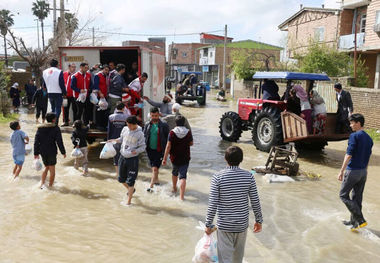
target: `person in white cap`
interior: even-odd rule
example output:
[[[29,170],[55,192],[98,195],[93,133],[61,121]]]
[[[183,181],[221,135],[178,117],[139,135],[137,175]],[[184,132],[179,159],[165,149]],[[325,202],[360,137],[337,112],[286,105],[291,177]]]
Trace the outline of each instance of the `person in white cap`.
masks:
[[[10,96],[12,100],[12,104],[14,109],[14,112],[18,112],[19,111],[18,109],[20,105],[20,94],[19,85],[16,81],[12,86],[10,90]]]
[[[169,93],[170,94],[166,94],[163,99],[162,102],[156,102],[150,99],[146,96],[143,97],[148,103],[154,107],[155,107],[159,108],[161,116],[163,117],[169,114],[172,114],[172,109],[173,103],[171,103],[171,102],[173,98],[171,94]]]
[[[176,127],[175,118],[175,117],[179,115],[183,116],[179,111],[181,107],[181,105],[177,103],[174,103],[172,107],[172,114],[170,114],[162,118],[162,120],[166,122],[168,125],[170,130],[174,129]],[[187,119],[185,117],[185,125],[184,125],[187,129],[191,130],[190,124],[189,123]]]

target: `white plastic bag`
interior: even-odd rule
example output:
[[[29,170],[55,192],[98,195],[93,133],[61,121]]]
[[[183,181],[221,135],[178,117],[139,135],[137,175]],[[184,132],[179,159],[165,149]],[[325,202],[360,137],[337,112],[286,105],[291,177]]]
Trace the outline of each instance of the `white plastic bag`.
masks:
[[[77,100],[78,101],[82,103],[85,103],[87,95],[87,92],[82,92],[84,93],[79,93]]]
[[[76,158],[80,158],[84,156],[82,152],[79,148],[75,148],[71,153],[71,157]]]
[[[90,94],[90,98],[89,98],[91,103],[95,105],[98,104],[99,100],[98,101],[97,94],[93,92]]]
[[[205,263],[218,262],[217,249],[217,240],[214,233],[207,235],[205,232],[203,236],[196,245],[195,250],[195,254],[192,260],[193,263]],[[204,223],[199,221],[199,226],[197,226],[198,229],[205,230],[205,226]]]
[[[117,154],[116,151],[113,146],[112,142],[107,142],[103,148],[100,154],[100,159],[108,159],[112,158]]]
[[[31,153],[32,152],[32,148],[30,144],[26,144],[25,147],[25,155],[27,155]]]
[[[62,107],[67,107],[68,103],[68,101],[65,97],[65,99],[63,99],[62,103]]]
[[[43,167],[43,165],[41,161],[39,160],[41,159],[36,159],[33,161],[32,168],[33,169],[37,171],[40,171]]]
[[[98,111],[99,110],[107,110],[108,106],[108,103],[105,98],[100,98],[98,105],[99,107]]]

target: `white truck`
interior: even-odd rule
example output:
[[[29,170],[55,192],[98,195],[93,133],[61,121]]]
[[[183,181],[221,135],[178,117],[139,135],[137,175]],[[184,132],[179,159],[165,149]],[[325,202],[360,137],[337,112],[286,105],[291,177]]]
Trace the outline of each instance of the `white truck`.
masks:
[[[60,47],[60,64],[63,71],[67,70],[69,64],[75,63],[78,69],[81,62],[87,62],[90,67],[98,63],[107,64],[112,61],[116,64],[122,63],[128,68],[134,62],[138,62],[138,76],[145,72],[148,74],[148,79],[144,84],[141,96],[146,96],[155,101],[161,101],[165,93],[165,53],[138,46],[110,46],[78,47],[72,46],[70,47]],[[106,132],[91,129],[88,135],[89,139],[104,138],[106,137]],[[147,103],[145,103],[141,116],[144,122],[146,121],[151,106]]]

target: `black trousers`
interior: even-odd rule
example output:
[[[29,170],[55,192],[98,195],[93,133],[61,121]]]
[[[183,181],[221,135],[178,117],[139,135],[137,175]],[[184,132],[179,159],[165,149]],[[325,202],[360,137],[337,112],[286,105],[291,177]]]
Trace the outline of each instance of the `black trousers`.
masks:
[[[94,105],[90,102],[89,97],[87,97],[85,102],[84,103],[77,101],[76,100],[77,110],[77,118],[76,116],[75,120],[83,120],[84,125],[86,125],[90,124],[88,123],[93,121],[93,113]]]
[[[76,98],[74,97],[68,97],[67,100],[68,102],[67,107],[64,107],[64,113],[63,120],[64,118],[64,123],[69,123],[70,119],[69,120],[70,114],[70,105],[72,108],[74,121],[77,114],[77,109]]]
[[[36,110],[36,119],[40,119],[39,118],[42,113],[42,119],[45,120],[46,113],[47,111],[47,107],[38,107],[37,105]]]
[[[362,211],[362,207],[363,193],[367,177],[367,172],[366,168],[361,170],[345,170],[343,181],[341,187],[340,193],[340,197],[342,201],[350,212],[351,214],[351,220],[353,219],[356,221],[364,221]],[[350,196],[351,193],[351,198]]]

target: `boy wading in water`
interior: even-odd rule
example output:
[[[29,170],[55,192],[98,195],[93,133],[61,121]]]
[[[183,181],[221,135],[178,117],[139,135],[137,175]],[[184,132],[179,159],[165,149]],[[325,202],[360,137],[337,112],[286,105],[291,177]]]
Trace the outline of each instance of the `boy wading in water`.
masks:
[[[350,220],[342,222],[346,225],[352,225],[351,230],[354,231],[367,225],[362,213],[362,205],[363,193],[367,176],[367,167],[372,151],[373,142],[371,138],[364,130],[364,117],[360,114],[352,114],[349,118],[350,126],[353,131],[349,138],[346,154],[337,180],[342,181],[340,193],[340,198],[350,212],[351,216]]]
[[[212,179],[206,221],[206,234],[211,234],[212,230],[212,224],[216,213],[218,213],[217,228],[217,244],[218,258],[220,263],[241,263],[243,259],[248,225],[249,211],[248,199],[250,200],[256,220],[253,230],[256,234],[262,230],[262,218],[261,207],[254,177],[250,172],[239,168],[239,164],[243,161],[243,152],[238,146],[229,146],[225,153],[225,159],[229,166],[215,174]]]
[[[29,137],[21,129],[18,121],[15,121],[10,123],[10,127],[13,131],[10,138],[11,143],[13,151],[12,152],[13,157],[15,165],[13,172],[14,178],[18,177],[21,171],[25,158],[26,151],[25,150],[25,143],[29,143]]]
[[[176,193],[177,191],[177,184],[178,178],[180,181],[180,199],[184,201],[184,195],[186,187],[187,172],[188,170],[190,159],[190,148],[193,144],[193,139],[191,131],[185,127],[185,117],[181,115],[177,115],[175,118],[176,126],[173,130],[170,131],[168,141],[162,163],[164,165],[166,165],[166,161],[170,152],[170,159],[173,165],[172,174],[173,192]]]
[[[60,151],[64,158],[66,158],[66,153],[64,145],[62,140],[62,136],[60,128],[56,125],[56,114],[52,112],[46,114],[46,119],[47,123],[39,125],[35,136],[34,147],[34,158],[38,159],[40,154],[41,155],[43,163],[46,166],[42,174],[41,185],[41,189],[43,188],[48,172],[50,172],[49,187],[53,187],[55,176],[55,166],[57,162],[57,144]]]
[[[138,155],[145,151],[145,142],[144,135],[141,128],[137,123],[138,121],[136,116],[131,116],[127,118],[127,127],[124,127],[120,134],[120,138],[116,139],[117,142],[121,143],[120,152],[121,154],[118,163],[119,170],[119,174],[118,181],[124,185],[128,190],[127,194],[128,196],[127,205],[131,205],[132,196],[135,191],[134,185],[138,174],[138,166],[139,162]]]

